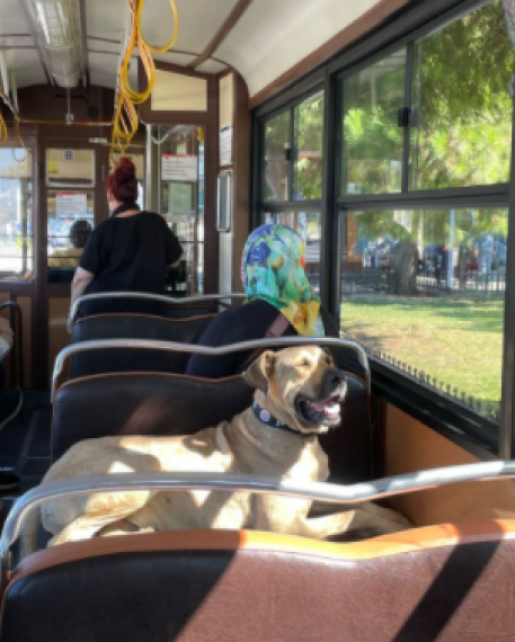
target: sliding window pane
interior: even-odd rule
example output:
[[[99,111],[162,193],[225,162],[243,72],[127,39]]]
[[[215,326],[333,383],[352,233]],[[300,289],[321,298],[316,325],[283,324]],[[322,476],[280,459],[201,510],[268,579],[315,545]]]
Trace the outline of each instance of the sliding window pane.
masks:
[[[501,0],[495,0],[415,43],[412,94],[413,113],[412,117],[410,167],[410,190],[421,190],[493,184],[508,181],[510,164],[512,119],[512,105],[509,89],[514,63],[512,47],[505,24]]]
[[[295,200],[320,199],[322,192],[322,159],[324,115],[324,93],[320,92],[297,106],[294,111],[295,131],[295,139],[294,144],[295,154],[293,196]]]
[[[341,310],[341,327],[345,336],[356,339],[409,376],[425,381],[431,388],[465,403],[476,412],[498,420],[500,404],[507,235],[507,209],[442,209],[436,210],[355,212],[347,214],[345,252],[342,257]]]
[[[290,158],[291,150],[291,111],[288,110],[264,123],[265,131],[265,153],[263,195],[265,201],[289,201],[290,173],[291,162]]]
[[[5,277],[22,277],[33,270],[33,206],[32,183],[32,153],[23,149],[3,148],[0,152],[0,276]]]
[[[403,149],[403,129],[398,126],[398,111],[405,105],[405,84],[406,50],[402,49],[352,76],[343,82],[343,101],[344,113],[343,131],[344,135],[342,165],[342,194],[366,194],[399,192],[401,188]]]
[[[270,224],[281,224],[291,228],[298,232],[303,239],[305,244],[305,272],[309,280],[312,287],[312,291],[319,295],[320,293],[320,259],[321,237],[321,216],[320,212],[282,212],[278,213],[267,213],[264,215],[265,223]]]

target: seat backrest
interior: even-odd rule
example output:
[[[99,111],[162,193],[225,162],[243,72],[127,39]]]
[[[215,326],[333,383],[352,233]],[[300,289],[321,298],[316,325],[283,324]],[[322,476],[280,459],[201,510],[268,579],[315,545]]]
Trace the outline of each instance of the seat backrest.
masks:
[[[106,339],[143,339],[194,344],[198,342],[204,331],[216,315],[210,314],[178,319],[173,319],[156,316],[126,313],[128,314],[107,314],[82,318],[73,326],[72,343]],[[116,349],[99,351],[86,351],[73,355],[71,362],[71,377],[75,378],[111,372],[143,371],[168,372],[184,372],[190,355],[186,353],[152,350]]]
[[[57,459],[76,442],[86,439],[123,434],[152,435],[186,435],[231,419],[250,406],[253,392],[241,376],[218,380],[209,380],[180,375],[157,373],[124,373],[93,376],[70,381],[61,387],[55,396],[52,435],[52,458]],[[343,426],[321,438],[321,444],[328,454],[332,480],[348,483],[371,479],[372,448],[366,387],[356,376],[348,375],[348,391],[343,408]]]
[[[418,642],[505,641],[515,638],[515,612],[510,588],[515,571],[515,522],[494,522],[478,525],[428,527],[351,544],[336,544],[257,532],[188,531],[93,539],[86,542],[53,547],[29,556],[15,573],[5,593],[0,623],[0,642],[60,642],[90,640],[115,642],[161,640],[180,642],[201,641],[290,642],[304,641],[331,642],[339,640]]]

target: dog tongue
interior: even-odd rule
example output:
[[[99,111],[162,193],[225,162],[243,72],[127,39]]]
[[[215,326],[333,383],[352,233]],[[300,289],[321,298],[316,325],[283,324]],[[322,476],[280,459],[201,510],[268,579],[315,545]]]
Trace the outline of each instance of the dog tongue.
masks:
[[[331,411],[338,408],[338,404],[331,399],[328,399],[323,401],[315,403],[312,403],[312,407],[318,412],[324,412],[328,410]]]

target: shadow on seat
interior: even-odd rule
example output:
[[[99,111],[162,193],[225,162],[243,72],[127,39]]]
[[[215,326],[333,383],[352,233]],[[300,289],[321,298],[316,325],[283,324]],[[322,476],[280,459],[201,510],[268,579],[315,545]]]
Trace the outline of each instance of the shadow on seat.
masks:
[[[127,314],[109,314],[86,317],[80,320],[73,326],[72,343],[108,339],[142,339],[193,344],[198,342],[204,331],[216,315],[212,314],[173,319],[156,316],[125,313]],[[186,353],[127,349],[78,352],[73,356],[71,366],[71,379],[90,375],[114,372],[142,371],[175,372],[180,373],[185,371],[190,355]]]
[[[352,544],[335,544],[259,532],[189,531],[107,538],[60,546],[33,554],[17,568],[5,592],[0,625],[0,642],[62,642],[88,640],[116,642],[146,642],[150,640],[219,642],[305,641],[332,642],[339,640],[417,642],[506,641],[515,637],[515,612],[510,582],[515,572],[515,521],[502,521],[477,524],[449,525],[413,530]]]

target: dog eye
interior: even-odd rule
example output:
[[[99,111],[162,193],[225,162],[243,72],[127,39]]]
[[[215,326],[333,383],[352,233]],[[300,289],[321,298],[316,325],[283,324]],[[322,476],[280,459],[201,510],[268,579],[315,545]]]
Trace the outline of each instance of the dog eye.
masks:
[[[305,359],[300,363],[301,367],[310,367],[310,361],[306,359]]]

